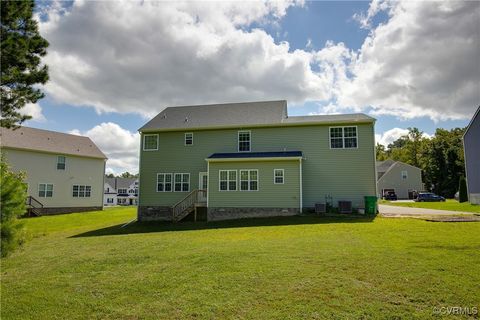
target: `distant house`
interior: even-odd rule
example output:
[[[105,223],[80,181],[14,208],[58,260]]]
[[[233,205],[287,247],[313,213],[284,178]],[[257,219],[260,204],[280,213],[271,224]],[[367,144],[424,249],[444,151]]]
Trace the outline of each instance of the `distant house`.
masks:
[[[104,191],[104,206],[121,205],[137,205],[138,199],[138,192],[139,182],[138,178],[122,178],[117,177],[113,178],[105,178]]]
[[[478,107],[465,132],[463,138],[464,147],[465,165],[468,197],[471,204],[480,204],[480,107]]]
[[[399,199],[413,199],[416,192],[423,191],[423,186],[421,174],[421,169],[399,161],[388,160],[384,161],[379,161],[376,163],[377,173],[377,186],[378,196],[381,197],[388,191],[394,191],[398,198]]]
[[[358,209],[364,206],[364,196],[376,196],[374,125],[375,119],[363,114],[300,116],[288,116],[286,101],[255,102],[175,107],[167,108],[139,129],[141,136],[140,167],[140,187],[138,213],[138,220],[179,220],[201,207],[206,212],[207,220],[218,220],[257,217],[294,215],[306,210],[313,210],[317,203],[339,206],[339,201],[348,211],[348,205]]]
[[[16,130],[1,128],[1,142],[2,152],[5,156],[7,161],[15,172],[22,171],[26,173],[26,186],[29,196],[28,200],[29,206],[39,214],[50,214],[97,210],[101,210],[103,206],[103,188],[106,157],[92,141],[87,137],[62,133],[26,127],[22,127]]]

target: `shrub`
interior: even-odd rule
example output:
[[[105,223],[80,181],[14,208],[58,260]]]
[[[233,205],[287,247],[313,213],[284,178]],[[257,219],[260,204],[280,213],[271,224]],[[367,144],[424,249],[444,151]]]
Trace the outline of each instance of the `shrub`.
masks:
[[[464,176],[462,176],[459,181],[459,201],[460,203],[467,202],[468,200],[468,196],[467,189],[466,180]]]
[[[0,160],[0,215],[1,251],[1,256],[4,257],[11,253],[15,248],[24,243],[25,235],[23,228],[23,224],[17,218],[26,212],[26,190],[24,182],[24,173],[13,173],[2,157]]]

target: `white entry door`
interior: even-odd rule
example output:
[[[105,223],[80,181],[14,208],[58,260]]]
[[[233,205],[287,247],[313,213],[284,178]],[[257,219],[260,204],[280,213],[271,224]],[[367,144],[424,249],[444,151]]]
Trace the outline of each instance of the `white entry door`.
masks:
[[[202,202],[207,202],[208,182],[208,173],[206,172],[200,172],[199,175],[199,191],[199,200]],[[202,191],[203,189],[203,193]]]

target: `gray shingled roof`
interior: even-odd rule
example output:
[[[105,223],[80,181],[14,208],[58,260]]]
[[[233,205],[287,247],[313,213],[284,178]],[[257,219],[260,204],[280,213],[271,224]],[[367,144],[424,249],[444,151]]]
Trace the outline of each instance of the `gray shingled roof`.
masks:
[[[123,188],[121,189],[125,189],[127,188],[137,180],[137,178],[117,178],[119,177],[112,178],[106,177],[105,180],[105,182],[109,184],[111,186],[116,189]]]
[[[396,161],[389,159],[388,160],[382,161],[377,161],[376,163],[377,173],[385,173],[390,167],[396,163]]]
[[[107,158],[93,142],[90,138],[83,136],[62,133],[27,127],[21,127],[18,129],[14,130],[3,128],[0,131],[0,143],[2,147],[30,150],[61,154],[105,159]]]
[[[287,102],[284,100],[274,101],[236,103],[206,105],[190,106],[168,107],[146,124],[138,130],[142,132],[158,131],[198,129],[232,127],[240,127],[296,125],[306,123],[341,123],[364,122],[374,122],[375,119],[363,114],[326,115],[310,116],[298,116],[288,117],[287,110]]]

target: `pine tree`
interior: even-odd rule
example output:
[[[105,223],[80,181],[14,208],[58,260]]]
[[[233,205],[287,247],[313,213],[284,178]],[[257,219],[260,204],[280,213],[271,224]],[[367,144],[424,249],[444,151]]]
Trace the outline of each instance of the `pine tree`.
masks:
[[[46,65],[41,65],[41,59],[46,53],[48,42],[40,36],[37,23],[33,18],[34,0],[25,0],[21,1],[1,1],[1,33],[0,37],[1,45],[1,74],[0,101],[2,108],[2,117],[0,121],[0,126],[8,128],[15,128],[24,121],[32,117],[19,112],[27,103],[34,103],[45,96],[40,89],[34,87],[35,84],[44,84],[48,79],[48,69]]]
[[[459,181],[459,202],[461,203],[466,202],[468,201],[468,197],[466,180],[464,176],[462,176]]]

